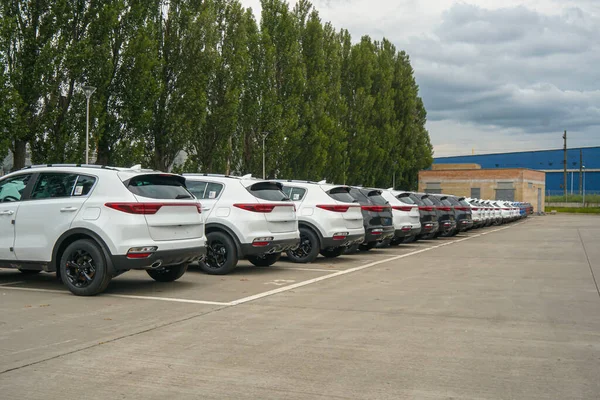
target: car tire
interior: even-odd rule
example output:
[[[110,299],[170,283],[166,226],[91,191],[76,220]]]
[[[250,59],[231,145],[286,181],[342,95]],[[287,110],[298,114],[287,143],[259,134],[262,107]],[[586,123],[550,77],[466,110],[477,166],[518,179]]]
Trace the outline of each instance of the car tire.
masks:
[[[301,227],[300,229],[300,242],[297,249],[287,251],[287,255],[290,260],[295,263],[309,263],[314,261],[318,256],[320,248],[320,244],[318,236],[311,230],[307,228]]]
[[[224,275],[229,273],[237,266],[238,260],[237,250],[235,244],[229,235],[218,231],[207,233],[207,254],[205,259],[199,263],[200,269],[207,274],[216,275]]]
[[[338,257],[343,254],[346,249],[343,247],[338,247],[336,248],[330,248],[321,250],[320,253],[323,257],[330,258],[334,258]]]
[[[61,257],[59,267],[61,279],[64,284],[74,295],[83,296],[92,296],[102,292],[106,289],[112,277],[108,271],[107,264],[102,250],[96,242],[86,239],[81,239],[72,243],[66,248]]]
[[[256,256],[249,256],[247,257],[250,262],[254,265],[260,267],[266,267],[270,266],[274,264],[280,259],[281,255],[281,253],[275,253],[271,254],[267,254]]]
[[[153,279],[158,282],[172,282],[177,280],[184,275],[188,268],[188,263],[163,267],[156,269],[150,270],[146,270],[147,274]]]
[[[25,275],[35,275],[41,272],[41,270],[22,269],[21,269],[18,269],[19,271]]]
[[[359,245],[359,250],[364,251],[368,251],[372,249],[376,246],[378,242],[367,242],[369,243],[364,243]]]

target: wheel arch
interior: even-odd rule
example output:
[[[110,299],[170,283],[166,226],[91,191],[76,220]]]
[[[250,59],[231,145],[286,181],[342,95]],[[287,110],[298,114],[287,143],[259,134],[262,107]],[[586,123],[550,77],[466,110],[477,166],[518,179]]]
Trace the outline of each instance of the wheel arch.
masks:
[[[221,232],[227,234],[233,241],[236,247],[236,250],[239,258],[241,258],[243,254],[241,243],[239,239],[235,233],[231,229],[224,225],[216,223],[210,223],[205,226],[205,234],[207,235],[212,232]]]
[[[305,221],[300,221],[298,222],[299,228],[303,228],[311,230],[315,234],[316,234],[319,241],[319,247],[320,249],[324,242],[324,237],[320,230],[313,224],[309,222]]]
[[[52,254],[52,260],[49,267],[49,270],[58,272],[58,265],[65,249],[71,244],[78,240],[92,240],[98,244],[103,252],[108,269],[111,274],[114,274],[114,270],[109,249],[105,241],[96,233],[86,228],[74,228],[62,234],[55,244]]]

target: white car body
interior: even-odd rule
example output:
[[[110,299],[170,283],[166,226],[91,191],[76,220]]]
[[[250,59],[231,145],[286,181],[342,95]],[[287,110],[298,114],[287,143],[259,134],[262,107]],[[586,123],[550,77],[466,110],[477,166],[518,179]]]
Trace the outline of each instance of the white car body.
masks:
[[[401,239],[406,237],[417,236],[421,231],[421,227],[419,206],[415,204],[408,204],[400,200],[396,197],[406,192],[389,189],[386,190],[382,190],[382,195],[389,203],[392,208],[393,220],[395,231],[395,239]]]
[[[360,204],[338,201],[328,193],[331,191],[344,187],[344,185],[323,184],[310,182],[290,181],[280,181],[284,186],[283,190],[296,205],[300,226],[307,226],[314,230],[322,241],[321,248],[338,247],[346,247],[362,242],[364,238],[364,232],[363,219]]]
[[[281,253],[297,246],[299,241],[298,219],[294,204],[280,191],[281,185],[276,182],[256,179],[249,176],[239,177],[209,174],[183,174],[188,188],[202,203],[202,209],[205,216],[206,230],[210,245],[210,233],[217,231],[222,232],[230,237],[236,246],[235,265],[239,259],[270,254]],[[210,256],[211,247],[208,251]]]
[[[199,259],[205,251],[204,223],[198,201],[185,189],[183,177],[139,168],[132,169],[92,166],[59,165],[55,166],[34,166],[4,176],[0,182],[0,265],[31,271],[41,270],[51,272],[59,270],[62,253],[68,245],[78,239],[85,239],[94,242],[104,253],[111,277],[129,269],[152,269],[191,262]],[[18,201],[14,201],[14,191],[5,193],[4,186],[12,186],[7,182],[23,176],[30,176],[26,187],[22,187]]]

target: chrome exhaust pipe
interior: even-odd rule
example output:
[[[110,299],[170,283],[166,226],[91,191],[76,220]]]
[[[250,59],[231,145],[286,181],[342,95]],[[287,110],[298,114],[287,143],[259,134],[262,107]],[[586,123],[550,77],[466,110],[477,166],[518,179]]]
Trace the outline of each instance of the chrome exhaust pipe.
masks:
[[[157,269],[161,267],[162,265],[162,260],[159,260],[155,262],[151,265],[151,267],[149,268],[153,269]]]

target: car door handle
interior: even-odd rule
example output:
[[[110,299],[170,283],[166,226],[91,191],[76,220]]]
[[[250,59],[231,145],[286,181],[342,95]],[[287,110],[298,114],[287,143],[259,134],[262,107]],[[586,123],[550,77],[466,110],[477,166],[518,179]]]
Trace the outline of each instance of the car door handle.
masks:
[[[63,212],[72,212],[77,211],[78,208],[74,207],[64,207],[66,208],[61,208],[60,211]]]
[[[14,213],[14,211],[10,210],[3,210],[5,211],[0,211],[0,215],[13,215]]]

